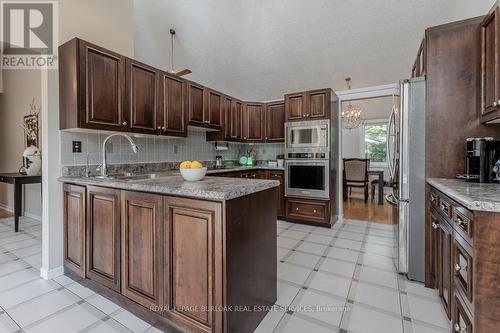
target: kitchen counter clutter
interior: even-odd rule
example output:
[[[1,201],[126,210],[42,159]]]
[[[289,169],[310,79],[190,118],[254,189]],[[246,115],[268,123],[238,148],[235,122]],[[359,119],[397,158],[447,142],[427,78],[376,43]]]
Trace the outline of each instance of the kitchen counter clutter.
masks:
[[[454,200],[471,210],[500,213],[500,184],[467,182],[463,180],[455,179],[433,178],[426,180],[431,186],[444,193]]]

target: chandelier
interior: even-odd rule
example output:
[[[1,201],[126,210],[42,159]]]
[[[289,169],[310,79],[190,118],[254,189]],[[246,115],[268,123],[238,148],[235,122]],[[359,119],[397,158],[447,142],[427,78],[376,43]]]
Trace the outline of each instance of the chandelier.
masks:
[[[347,105],[342,107],[341,115],[343,123],[344,128],[349,129],[353,129],[359,127],[363,121],[362,117],[363,111],[361,107],[354,105],[350,102],[348,102]],[[345,79],[348,90],[352,89],[350,84],[351,78],[349,77]]]

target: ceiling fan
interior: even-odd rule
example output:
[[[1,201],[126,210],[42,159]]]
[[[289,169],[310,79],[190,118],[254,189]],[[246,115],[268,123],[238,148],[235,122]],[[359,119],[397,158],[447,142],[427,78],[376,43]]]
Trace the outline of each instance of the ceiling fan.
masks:
[[[174,70],[174,36],[176,33],[177,32],[173,29],[170,29],[171,41],[171,69],[167,71],[168,73],[179,76],[183,76],[192,73],[192,71],[188,69],[179,70],[179,71]]]

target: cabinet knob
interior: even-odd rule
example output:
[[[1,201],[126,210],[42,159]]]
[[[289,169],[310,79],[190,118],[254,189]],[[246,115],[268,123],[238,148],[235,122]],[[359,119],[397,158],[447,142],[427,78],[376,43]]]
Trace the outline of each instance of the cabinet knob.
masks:
[[[160,126],[158,126],[157,129],[160,130],[163,128]]]
[[[246,137],[242,138],[246,140],[247,138]]]
[[[460,326],[457,322],[454,326],[454,331],[456,332],[460,332],[464,333],[467,332],[467,329],[465,328],[460,327]]]
[[[454,267],[456,272],[459,272],[463,269],[465,269],[458,264],[454,264],[456,265]]]
[[[495,106],[496,107],[498,103],[499,102],[495,101],[493,102],[493,106]]]
[[[122,125],[123,126],[127,126],[127,122],[123,122]]]
[[[433,222],[432,224],[432,228],[435,229],[439,228],[438,227],[438,224],[437,224]]]
[[[299,211],[299,208],[297,206],[296,211]]]
[[[166,130],[166,127],[164,126],[163,125],[162,130]]]
[[[315,213],[317,213],[317,210],[315,209],[312,211]]]

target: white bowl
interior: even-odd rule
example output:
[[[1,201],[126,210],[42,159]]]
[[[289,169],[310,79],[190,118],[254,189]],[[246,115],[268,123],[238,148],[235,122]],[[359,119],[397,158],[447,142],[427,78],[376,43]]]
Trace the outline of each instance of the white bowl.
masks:
[[[202,168],[198,169],[180,169],[180,172],[185,181],[198,181],[204,178],[205,175],[207,171],[207,170],[206,166]]]

